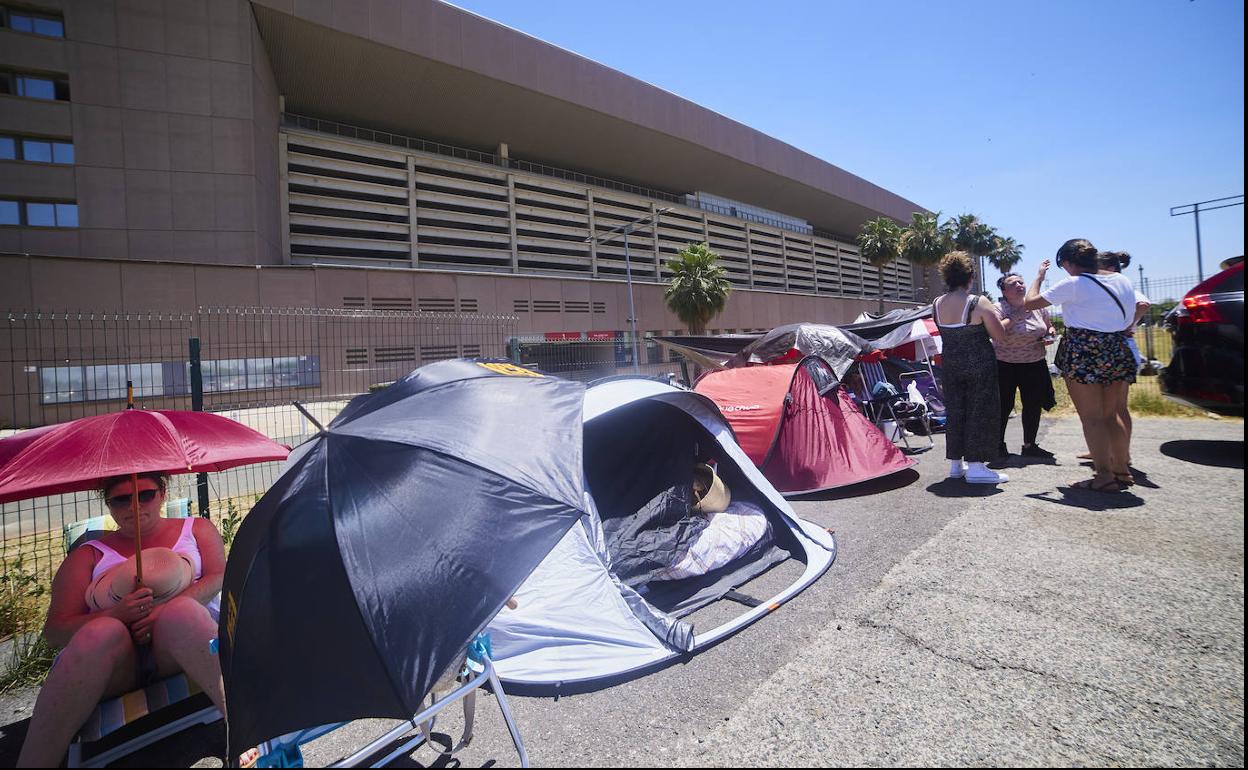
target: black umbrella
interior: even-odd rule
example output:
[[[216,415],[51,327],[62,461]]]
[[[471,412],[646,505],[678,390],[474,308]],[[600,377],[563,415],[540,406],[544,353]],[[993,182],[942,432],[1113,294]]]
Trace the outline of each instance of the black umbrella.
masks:
[[[439,678],[585,510],[581,432],[583,387],[578,383],[541,376],[504,362],[459,360],[428,365],[379,393],[358,397],[314,439],[244,520],[231,549],[224,580],[220,654],[227,700],[229,757],[268,738],[308,727],[366,717],[410,718]]]

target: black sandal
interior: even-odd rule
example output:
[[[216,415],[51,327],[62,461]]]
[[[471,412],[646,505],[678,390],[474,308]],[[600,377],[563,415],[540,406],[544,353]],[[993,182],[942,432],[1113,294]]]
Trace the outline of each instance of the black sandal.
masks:
[[[1096,477],[1071,484],[1071,488],[1091,491],[1103,493],[1115,493],[1124,491],[1127,488],[1125,484],[1113,478],[1097,483]]]

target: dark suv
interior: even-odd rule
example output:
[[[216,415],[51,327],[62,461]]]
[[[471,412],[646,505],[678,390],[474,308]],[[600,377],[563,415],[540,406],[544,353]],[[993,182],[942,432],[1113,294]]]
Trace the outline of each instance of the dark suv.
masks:
[[[1165,326],[1171,333],[1174,345],[1172,360],[1160,373],[1160,388],[1167,397],[1217,414],[1242,416],[1244,412],[1244,264],[1241,256],[1232,265],[1194,287],[1165,318]]]

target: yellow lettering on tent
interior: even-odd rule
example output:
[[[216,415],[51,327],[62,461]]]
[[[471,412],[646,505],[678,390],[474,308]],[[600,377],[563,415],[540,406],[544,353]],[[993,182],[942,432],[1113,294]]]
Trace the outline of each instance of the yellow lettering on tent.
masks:
[[[479,366],[503,375],[523,377],[533,377],[540,378],[545,376],[538,373],[514,364],[504,363],[493,363],[477,362]]]

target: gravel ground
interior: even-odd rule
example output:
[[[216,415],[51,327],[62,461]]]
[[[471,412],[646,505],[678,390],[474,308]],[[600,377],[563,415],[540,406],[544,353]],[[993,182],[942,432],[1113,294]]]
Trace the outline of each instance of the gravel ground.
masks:
[[[509,698],[534,765],[654,766],[659,765],[1244,765],[1243,572],[1244,433],[1241,421],[1139,419],[1136,423],[1135,465],[1147,474],[1131,492],[1109,496],[1064,488],[1089,473],[1072,458],[1083,448],[1077,419],[1046,420],[1040,442],[1058,454],[1057,463],[1009,468],[1013,480],[999,489],[946,481],[942,445],[919,456],[918,470],[854,496],[824,495],[794,502],[799,515],[835,530],[841,551],[829,573],[780,611],[687,662],[612,689],[558,698]],[[396,762],[398,766],[513,766],[517,759],[491,696],[478,705],[477,739],[452,759],[427,746]],[[224,730],[218,725],[189,731],[128,758],[128,765],[218,766]],[[334,761],[393,723],[358,722],[306,747],[308,765]],[[24,691],[0,700],[0,765],[13,763],[34,694]],[[461,726],[457,715],[438,721],[434,744],[448,745]],[[712,609],[700,623],[718,622]]]

